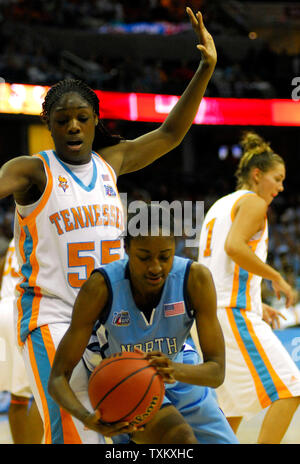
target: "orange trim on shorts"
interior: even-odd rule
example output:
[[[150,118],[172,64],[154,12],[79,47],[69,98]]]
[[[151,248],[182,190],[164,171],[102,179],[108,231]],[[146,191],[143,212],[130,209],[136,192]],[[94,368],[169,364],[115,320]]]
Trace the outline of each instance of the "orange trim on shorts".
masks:
[[[243,356],[246,363],[249,369],[254,382],[257,395],[262,408],[269,406],[271,402],[267,393],[266,392],[264,387],[257,373],[254,365],[249,355],[242,339],[240,335],[233,315],[232,308],[228,307],[225,308],[230,325],[237,343]]]
[[[29,334],[27,338],[27,343],[31,366],[34,376],[37,387],[42,404],[44,419],[44,430],[45,444],[49,444],[52,442],[51,431],[51,427],[48,407],[47,402],[45,395],[40,378],[40,377],[36,362],[33,348],[31,338],[31,334]]]
[[[60,411],[62,427],[64,440],[64,444],[82,444],[82,441],[78,432],[74,424],[72,416],[67,412],[64,409],[60,408]],[[54,343],[48,326],[46,325],[40,327],[45,347],[49,360],[51,367],[52,367],[56,351]]]
[[[43,389],[32,345],[31,334],[29,334],[27,338],[28,344],[28,349],[31,365],[39,393],[41,399],[44,417],[44,422],[45,444],[51,444],[52,442],[51,425],[49,411],[45,393]],[[71,415],[61,408],[59,408],[63,433],[64,444],[83,444],[75,426]],[[49,360],[50,365],[52,368],[56,350],[48,325],[39,327],[41,332],[44,344]]]
[[[294,395],[290,391],[277,374],[267,356],[255,332],[251,321],[248,319],[246,311],[240,310],[243,316],[250,335],[256,347],[256,348],[260,355],[267,368],[275,386],[279,397],[282,398],[288,398]]]

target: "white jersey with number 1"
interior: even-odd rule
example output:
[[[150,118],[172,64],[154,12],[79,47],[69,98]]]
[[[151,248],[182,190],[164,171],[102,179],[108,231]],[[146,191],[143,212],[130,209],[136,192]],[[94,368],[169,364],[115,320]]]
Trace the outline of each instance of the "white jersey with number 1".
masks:
[[[237,203],[242,197],[250,195],[257,195],[253,192],[245,190],[239,190],[218,200],[209,210],[206,215],[202,228],[200,236],[199,253],[199,262],[208,267],[212,273],[218,297],[217,302],[219,308],[229,307],[257,311],[260,315],[262,310],[261,297],[261,277],[252,274],[243,269],[230,259],[224,250],[225,242],[234,218],[234,210]],[[253,236],[248,243],[251,248],[260,259],[265,262],[267,257],[267,247],[268,235],[267,218],[265,220],[263,229]]]
[[[299,370],[269,325],[262,320],[261,277],[254,275],[238,266],[226,253],[224,249],[226,238],[229,232],[234,216],[235,207],[240,199],[247,195],[257,195],[247,190],[239,190],[220,199],[211,207],[206,216],[202,229],[200,238],[199,261],[210,269],[216,286],[218,306],[218,318],[222,328],[226,346],[226,370],[225,379],[222,385],[216,389],[218,400],[221,408],[227,417],[242,417],[249,418],[279,399],[289,398],[300,394],[300,375]],[[262,261],[266,262],[268,233],[267,228],[267,219],[265,219],[263,228],[249,240],[248,245]]]

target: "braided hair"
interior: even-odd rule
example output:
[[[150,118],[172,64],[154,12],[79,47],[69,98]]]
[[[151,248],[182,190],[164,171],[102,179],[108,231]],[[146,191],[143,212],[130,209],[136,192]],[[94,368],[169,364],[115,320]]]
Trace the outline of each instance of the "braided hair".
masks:
[[[112,135],[103,123],[100,118],[99,100],[97,94],[83,81],[75,79],[66,79],[60,81],[51,87],[47,93],[44,101],[42,105],[42,111],[40,115],[43,122],[47,123],[49,122],[51,110],[53,106],[61,97],[67,93],[74,92],[80,95],[93,109],[98,118],[98,123],[96,127],[94,146],[96,144],[98,148],[102,148],[118,144],[123,139],[120,135]]]
[[[285,164],[283,158],[274,152],[270,146],[270,143],[265,141],[263,138],[254,132],[245,132],[242,137],[240,143],[243,149],[244,154],[240,160],[235,176],[237,179],[237,189],[240,189],[243,185],[249,181],[249,175],[252,168],[259,168],[262,172],[266,172],[272,168],[275,163],[280,163]]]

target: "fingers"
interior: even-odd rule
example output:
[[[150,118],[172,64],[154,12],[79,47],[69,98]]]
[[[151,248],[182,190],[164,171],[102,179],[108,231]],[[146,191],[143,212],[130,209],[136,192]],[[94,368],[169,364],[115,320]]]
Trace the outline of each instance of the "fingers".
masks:
[[[280,312],[278,312],[278,316],[284,319],[285,320],[287,320],[287,318]]]
[[[136,352],[140,354],[145,355],[146,353],[138,348],[136,347],[134,347],[134,352]]]
[[[189,17],[193,27],[197,27],[198,26],[198,22],[193,12],[189,6],[188,8],[187,6],[186,11]]]
[[[190,21],[195,31],[201,36],[203,31],[205,28],[203,20],[203,18],[202,14],[199,10],[195,15],[191,9],[192,8],[187,7],[186,10],[189,16]]]

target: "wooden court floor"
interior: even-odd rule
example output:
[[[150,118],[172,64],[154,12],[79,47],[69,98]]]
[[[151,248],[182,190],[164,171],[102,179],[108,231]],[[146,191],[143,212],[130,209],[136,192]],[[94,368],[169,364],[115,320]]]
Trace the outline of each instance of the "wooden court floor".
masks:
[[[265,412],[262,412],[247,422],[243,421],[240,426],[238,433],[238,438],[241,444],[255,444],[257,439],[259,430],[264,416]],[[300,406],[295,414],[293,419],[287,432],[283,440],[282,444],[300,444]],[[10,433],[7,415],[5,414],[0,414],[0,444],[12,444],[11,434]]]

